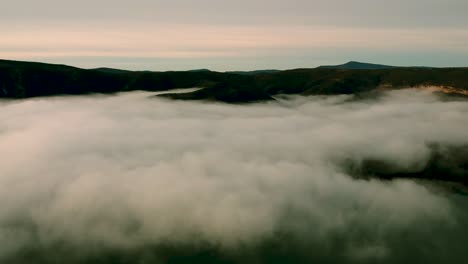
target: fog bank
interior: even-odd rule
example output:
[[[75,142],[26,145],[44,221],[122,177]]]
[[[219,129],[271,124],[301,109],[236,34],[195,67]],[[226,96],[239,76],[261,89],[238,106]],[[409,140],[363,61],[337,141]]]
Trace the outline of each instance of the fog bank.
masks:
[[[369,159],[383,162],[395,174],[405,175],[423,170],[432,160],[434,143],[444,157],[447,148],[468,146],[468,104],[464,101],[442,101],[427,91],[406,90],[389,92],[377,99],[357,100],[352,96],[308,97],[286,96],[272,102],[244,105],[172,101],[148,97],[150,93],[136,92],[107,96],[59,97],[0,102],[0,260],[12,263],[186,263],[202,262],[207,263],[292,263],[317,261],[335,263],[439,263],[466,260],[468,255],[464,247],[468,241],[468,210],[466,193],[442,190],[419,184],[410,179],[380,180],[368,175],[354,174],[348,165],[359,170]],[[462,165],[461,170],[456,177],[466,177]]]

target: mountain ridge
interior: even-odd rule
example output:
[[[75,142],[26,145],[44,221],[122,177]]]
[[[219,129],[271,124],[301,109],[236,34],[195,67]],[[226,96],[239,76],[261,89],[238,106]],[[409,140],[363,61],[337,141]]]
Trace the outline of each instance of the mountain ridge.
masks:
[[[355,61],[350,61],[348,62],[343,64],[335,65],[323,65],[316,68],[329,69],[341,69],[345,70],[347,69],[360,70],[358,69],[365,70],[375,70],[384,69],[405,68],[435,68],[437,67],[421,66],[395,66],[380,64],[371,63]]]
[[[65,65],[30,62],[0,60],[0,98],[25,98],[41,96],[101,93],[112,93],[139,90],[152,91],[163,91],[180,88],[202,87],[202,89],[194,92],[183,94],[169,94],[160,95],[168,98],[186,100],[209,100],[233,103],[242,103],[266,100],[273,100],[272,96],[279,94],[299,94],[303,95],[328,94],[353,94],[371,91],[384,87],[395,89],[407,87],[430,86],[453,87],[444,91],[468,91],[468,68],[436,68],[383,66],[391,68],[367,69],[361,67],[370,65],[368,64],[347,63],[349,67],[358,65],[361,69],[348,69],[320,67],[316,68],[287,70],[281,71],[273,70],[246,72],[217,72],[208,70],[176,71],[155,72],[151,71],[131,71],[108,68],[83,69]],[[370,64],[373,68],[382,65]]]
[[[343,64],[335,65],[323,65],[318,67],[318,68],[327,69],[363,69],[367,70],[378,69],[385,69],[398,68],[398,66],[391,66],[387,65],[370,63],[355,61],[350,61],[348,62]]]

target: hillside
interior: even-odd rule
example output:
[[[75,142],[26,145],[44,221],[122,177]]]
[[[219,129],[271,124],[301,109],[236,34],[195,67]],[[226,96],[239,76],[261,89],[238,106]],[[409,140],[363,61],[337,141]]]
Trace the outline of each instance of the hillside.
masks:
[[[0,60],[0,98],[25,98],[39,96],[98,93],[111,93],[136,90],[159,91],[181,88],[203,87],[203,89],[194,92],[182,94],[168,94],[160,95],[171,99],[194,100],[213,100],[234,103],[238,103],[272,99],[273,94],[300,94],[304,95],[325,94],[350,94],[371,91],[383,87],[392,89],[428,85],[452,87],[449,93],[460,93],[457,91],[468,91],[468,68],[415,68],[361,69],[338,69],[322,68],[264,72],[257,74],[222,73],[204,70],[179,72],[175,71],[161,72],[115,70],[106,68],[101,68],[88,70],[62,65]]]

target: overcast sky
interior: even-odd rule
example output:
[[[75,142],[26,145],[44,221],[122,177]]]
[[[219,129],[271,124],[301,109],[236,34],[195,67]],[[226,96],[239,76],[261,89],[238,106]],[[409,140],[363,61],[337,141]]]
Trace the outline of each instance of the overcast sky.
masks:
[[[468,0],[412,0],[408,1],[360,0],[339,1],[335,0],[259,0],[217,1],[213,0],[181,1],[135,0],[131,1],[89,0],[74,1],[52,0],[17,0],[0,3],[0,57],[9,59],[36,60],[69,64],[89,68],[101,66],[135,69],[157,70],[207,68],[218,70],[313,67],[323,64],[335,64],[353,60],[400,65],[468,66]]]

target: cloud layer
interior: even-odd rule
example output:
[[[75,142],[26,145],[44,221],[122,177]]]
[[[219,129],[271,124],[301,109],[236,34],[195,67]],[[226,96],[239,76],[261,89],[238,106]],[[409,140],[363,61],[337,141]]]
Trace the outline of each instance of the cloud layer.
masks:
[[[467,256],[462,246],[468,241],[466,196],[438,191],[409,180],[384,181],[355,179],[341,166],[345,160],[357,164],[368,159],[384,160],[399,172],[410,172],[427,165],[431,155],[430,142],[448,146],[464,146],[468,144],[468,105],[464,102],[442,102],[426,91],[393,91],[378,100],[356,100],[348,96],[320,97],[289,97],[273,102],[243,106],[189,102],[177,102],[148,98],[149,93],[127,93],[114,96],[79,97],[60,97],[0,102],[0,261],[52,263],[58,259],[69,263],[80,262],[147,263],[164,262],[184,255],[189,263],[196,260],[213,261],[268,262],[273,259],[286,261],[379,262],[412,261],[416,263],[455,261]]]

